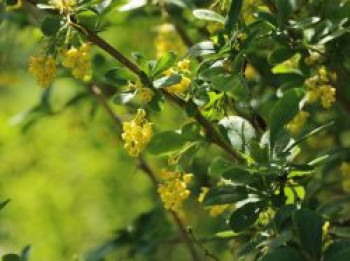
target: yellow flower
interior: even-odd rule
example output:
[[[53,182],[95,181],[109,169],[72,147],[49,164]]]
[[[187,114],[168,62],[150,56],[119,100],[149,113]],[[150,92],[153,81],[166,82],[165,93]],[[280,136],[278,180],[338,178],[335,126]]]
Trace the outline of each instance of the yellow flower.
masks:
[[[185,73],[189,72],[190,65],[190,61],[189,59],[185,59],[183,60],[179,62],[178,62],[177,66],[180,72],[184,72]]]
[[[77,3],[77,1],[75,0],[51,0],[50,3],[57,9],[62,13],[68,14],[73,12],[75,7],[76,7]]]
[[[201,192],[198,197],[198,202],[202,203],[206,195],[209,191],[209,188],[207,187],[201,187]]]
[[[181,43],[178,38],[176,33],[175,32],[175,27],[171,24],[166,23],[161,25],[160,25],[157,30],[157,36],[155,40],[156,53],[158,58],[162,57],[165,54],[170,51],[177,51],[181,49]]]
[[[52,83],[56,75],[56,61],[54,57],[50,56],[37,56],[35,57],[33,56],[29,58],[29,72],[33,74],[37,81],[37,82],[41,87],[46,88]]]
[[[323,234],[324,238],[328,233],[330,228],[330,222],[326,221],[323,226],[322,229]]]
[[[124,147],[131,156],[137,157],[143,150],[150,140],[153,133],[152,124],[148,122],[145,118],[146,114],[143,109],[139,109],[135,117],[132,121],[123,123],[123,131],[122,138],[125,142]]]
[[[310,90],[306,92],[306,98],[307,102],[312,104],[312,103],[316,102],[319,97],[321,93],[320,94],[320,90],[319,88],[315,88]]]
[[[170,86],[166,88],[168,92],[175,94],[182,94],[187,91],[188,88],[191,82],[191,80],[187,77],[183,76],[180,82],[180,83]]]
[[[309,89],[306,95],[306,98],[309,103],[313,103],[320,98],[321,104],[325,109],[329,109],[336,100],[335,95],[337,90],[330,84],[330,80],[336,80],[336,73],[328,72],[325,66],[322,66],[317,69],[317,74],[312,77],[308,78],[305,82],[305,84]]]
[[[158,185],[158,192],[160,196],[165,208],[172,211],[179,211],[182,207],[183,201],[189,198],[190,192],[187,188],[187,184],[191,181],[192,174],[185,174],[181,175],[181,173],[177,171],[173,171],[161,170],[161,176],[163,180],[161,184]]]
[[[143,102],[145,103],[149,103],[152,99],[154,95],[154,92],[149,88],[142,87],[138,89],[138,94],[139,94],[142,101]]]
[[[64,67],[72,69],[72,73],[75,78],[80,79],[86,81],[90,80],[91,76],[91,63],[90,56],[89,51],[90,53],[90,45],[86,43],[85,43],[78,49],[73,47],[63,53],[63,57],[64,57],[62,64]]]
[[[312,52],[309,56],[304,59],[306,60],[304,60],[306,64],[310,66],[310,65],[314,65],[315,63],[320,62],[321,58],[321,57],[320,53],[316,52]]]
[[[224,28],[223,24],[216,22],[208,22],[207,26],[207,30],[208,30],[210,34],[213,34]]]
[[[336,91],[337,90],[330,85],[322,85],[320,88],[321,95],[320,93],[321,98],[321,102],[322,106],[326,109],[329,109],[335,101],[336,99],[335,97]]]
[[[219,216],[221,214],[227,209],[229,205],[215,205],[209,208],[209,215],[213,217]]]
[[[343,162],[340,167],[340,170],[342,174],[344,177],[345,178],[350,178],[350,162]]]
[[[246,66],[244,74],[246,79],[249,80],[255,80],[259,79],[259,74],[256,70],[251,64],[247,64],[247,66]]]
[[[304,125],[306,121],[309,116],[309,113],[305,111],[299,111],[297,115],[293,118],[293,120],[286,125],[286,127],[290,132],[293,135],[297,135],[300,131],[301,129]]]
[[[345,179],[342,184],[344,192],[345,191],[346,192],[350,192],[350,179]]]

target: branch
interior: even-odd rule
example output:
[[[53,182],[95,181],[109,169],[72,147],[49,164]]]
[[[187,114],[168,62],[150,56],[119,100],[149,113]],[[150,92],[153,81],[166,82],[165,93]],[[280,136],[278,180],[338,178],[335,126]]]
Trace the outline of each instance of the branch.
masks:
[[[221,136],[218,132],[213,126],[202,114],[199,110],[197,106],[192,102],[187,102],[169,93],[165,90],[161,89],[162,94],[168,99],[183,109],[186,106],[190,106],[197,109],[196,110],[193,116],[204,129],[210,141],[222,148],[225,151],[234,158],[239,160],[243,159],[241,155],[234,150]],[[79,26],[74,27],[79,31],[87,36],[88,40],[95,44],[113,57],[121,63],[140,78],[142,82],[146,82],[150,86],[153,88],[153,83],[147,76],[138,66],[109,44],[103,39],[89,29],[83,28],[79,25]]]
[[[192,257],[192,261],[201,261],[196,251],[193,243],[187,232],[183,223],[181,219],[176,212],[170,211],[171,214],[178,229],[180,236],[187,247]],[[122,129],[122,121],[120,117],[116,115],[109,105],[106,99],[103,95],[101,91],[97,86],[93,85],[88,85],[89,90],[113,120],[115,124],[119,131],[123,130]],[[137,157],[138,161],[138,166],[149,178],[152,182],[152,183],[157,189],[158,183],[156,177],[156,175],[142,155]]]

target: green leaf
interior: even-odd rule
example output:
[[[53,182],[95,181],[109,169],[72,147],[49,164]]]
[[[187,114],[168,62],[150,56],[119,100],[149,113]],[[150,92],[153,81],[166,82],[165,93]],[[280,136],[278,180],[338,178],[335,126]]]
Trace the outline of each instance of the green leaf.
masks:
[[[7,200],[0,202],[0,210],[2,210],[5,206],[6,208],[7,204],[12,200],[8,199]]]
[[[300,21],[290,21],[291,26],[290,27],[294,29],[300,29],[304,30],[309,28],[313,26],[313,25],[317,23],[322,19],[318,17],[309,17],[305,19]]]
[[[197,18],[202,20],[218,22],[222,24],[226,23],[225,22],[225,18],[221,15],[211,10],[201,9],[197,9],[193,11],[193,15]]]
[[[41,26],[41,29],[44,35],[47,36],[51,36],[55,34],[60,30],[61,24],[60,19],[56,17],[46,17]]]
[[[172,75],[164,77],[158,79],[153,82],[155,88],[159,89],[168,87],[172,86],[181,82],[182,78],[183,77],[179,74],[172,74]]]
[[[291,221],[291,218],[296,209],[295,205],[285,205],[278,210],[274,218],[274,221],[278,230],[281,230],[285,224],[289,221]]]
[[[286,60],[290,58],[294,55],[294,53],[290,48],[284,47],[278,47],[272,52],[268,58],[269,63],[272,64],[277,64],[281,63]]]
[[[299,104],[304,95],[304,90],[302,89],[296,88],[291,90],[286,91],[281,99],[279,99],[273,108],[270,115],[270,142],[271,148],[273,148],[280,134],[284,128],[285,124],[291,121],[297,113],[299,109]]]
[[[207,81],[211,81],[214,77],[218,75],[222,75],[225,74],[225,69],[221,66],[213,66],[208,68],[207,68],[203,70],[199,73],[198,78]]]
[[[243,3],[243,0],[232,0],[231,3],[230,8],[227,15],[225,23],[225,27],[228,31],[232,31],[232,30],[236,24],[238,22],[239,18]]]
[[[78,23],[90,29],[94,29],[98,26],[99,20],[100,19],[98,14],[90,10],[86,10],[86,11],[79,12],[77,15]]]
[[[112,101],[116,104],[125,104],[131,101],[135,96],[137,92],[135,91],[131,92],[125,92],[117,93],[113,96]]]
[[[263,209],[264,205],[263,202],[259,201],[257,202],[250,202],[235,210],[232,214],[229,220],[229,224],[231,229],[235,232],[240,232],[247,229],[255,223],[259,216],[259,215]]]
[[[322,247],[322,231],[323,221],[321,217],[312,210],[302,208],[294,213],[293,219],[293,223],[299,237],[299,241],[302,248],[311,256],[316,260],[320,260]]]
[[[147,4],[147,0],[129,0],[128,3],[125,4],[118,8],[118,11],[123,12],[130,11],[135,9],[140,8],[146,5]]]
[[[150,65],[147,59],[141,54],[137,52],[133,52],[132,55],[133,58],[137,64],[144,72],[147,76],[150,76]]]
[[[163,131],[165,132],[160,132],[154,135],[154,136],[151,141],[148,145],[147,148],[150,153],[156,155],[163,154],[167,154],[181,148],[184,144],[185,145],[188,140],[183,137],[184,136],[174,131]]]
[[[206,195],[202,203],[206,206],[217,205],[221,205],[234,203],[245,199],[248,197],[248,192],[246,188],[244,187],[233,186],[229,185],[224,185],[226,186],[220,186],[210,189],[208,193]]]
[[[298,252],[295,248],[289,247],[281,247],[283,248],[278,248],[273,250],[270,252],[269,252],[260,258],[259,261],[303,261],[305,260],[300,252]]]
[[[302,73],[299,68],[299,62],[301,58],[301,56],[298,52],[297,54],[295,54],[290,58],[280,63],[275,65],[272,69],[272,73],[277,74],[296,74],[301,75]]]
[[[15,254],[10,253],[12,254],[7,254],[2,257],[2,261],[21,261],[21,259],[19,255]]]
[[[297,9],[297,0],[277,0],[275,1],[278,12],[279,15],[282,20],[287,20],[291,13]]]
[[[350,240],[344,240],[342,241],[338,240],[340,241],[336,241],[329,246],[325,252],[324,261],[343,261],[350,260]]]
[[[194,122],[190,122],[192,123],[185,124],[182,128],[181,132],[183,136],[184,137],[189,141],[195,141],[199,139],[200,137],[200,129],[201,129],[199,124]]]
[[[117,84],[124,84],[128,82],[129,81],[135,80],[135,79],[134,75],[130,73],[127,69],[120,67],[115,67],[117,68],[110,69],[105,75],[106,79],[107,79]]]
[[[236,149],[244,151],[244,150],[248,149],[248,145],[252,139],[256,136],[254,127],[250,124],[250,122],[243,118],[238,116],[228,116],[219,121],[219,125],[220,125],[226,130],[227,134],[228,137],[232,146]]]
[[[214,88],[220,91],[225,92],[232,96],[233,97],[238,101],[245,99],[248,95],[248,91],[246,87],[243,83],[242,78],[238,75],[215,75],[211,80],[213,88]]]
[[[222,175],[225,171],[233,166],[232,163],[229,162],[225,160],[220,157],[215,157],[217,158],[214,158],[209,166],[208,170],[208,174],[211,176],[216,177],[221,177]]]
[[[260,11],[258,11],[255,15],[257,19],[266,22],[270,27],[274,28],[278,26],[278,22],[277,21],[276,16],[268,12]]]
[[[201,42],[193,46],[189,49],[189,55],[193,56],[194,57],[202,56],[215,53],[215,50],[213,42],[209,41],[204,41],[206,42]]]
[[[238,184],[248,185],[257,181],[258,179],[257,177],[253,175],[248,171],[242,168],[236,167],[232,167],[228,169],[222,174],[222,176],[224,179],[228,179],[233,182],[233,183]]]
[[[350,239],[350,227],[346,227],[332,226],[330,232],[331,230],[331,234],[336,235],[338,237],[342,238],[346,238]]]
[[[153,76],[155,76],[165,71],[171,67],[174,63],[176,59],[176,54],[173,52],[167,52],[167,53],[163,55],[160,59],[158,59],[155,66],[153,70]]]
[[[329,122],[309,132],[300,138],[299,138],[296,140],[291,144],[287,147],[285,148],[283,152],[287,152],[291,150],[294,147],[308,138],[320,132],[334,124],[334,122]]]
[[[29,259],[31,247],[32,246],[28,245],[22,249],[21,254],[21,261],[29,261]]]

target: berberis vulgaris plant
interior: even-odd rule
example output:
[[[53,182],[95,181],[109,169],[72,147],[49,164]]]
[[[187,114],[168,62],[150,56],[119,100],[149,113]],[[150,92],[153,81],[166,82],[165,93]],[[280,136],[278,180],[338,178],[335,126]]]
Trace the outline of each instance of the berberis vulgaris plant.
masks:
[[[173,244],[183,244],[189,252],[182,260],[339,261],[350,261],[350,210],[348,206],[350,186],[349,116],[350,88],[350,0],[156,0],[150,1],[90,0],[5,0],[4,18],[29,26],[30,17],[35,15],[44,39],[36,54],[29,58],[29,71],[43,90],[43,103],[35,110],[50,116],[51,110],[48,100],[51,85],[57,77],[70,75],[86,86],[85,93],[69,102],[66,106],[73,106],[83,99],[96,99],[115,124],[118,137],[126,152],[153,183],[162,206],[139,217],[130,228],[119,231],[113,240],[97,248],[86,256],[86,260],[108,260],[110,254],[122,247],[128,247],[130,258],[137,256],[146,260],[157,260],[156,253],[162,248],[171,248]],[[157,21],[149,36],[154,45],[155,57],[146,57],[140,53],[123,53],[105,40],[99,33],[114,28],[109,22],[109,16],[128,15],[130,20],[138,16],[148,16]],[[162,122],[168,113],[179,114],[175,129],[164,129]],[[198,236],[208,223],[205,219],[217,219],[206,238]],[[124,114],[119,113],[113,103],[124,106]],[[114,65],[105,63],[105,55],[114,59]],[[210,215],[202,214],[201,208]]]

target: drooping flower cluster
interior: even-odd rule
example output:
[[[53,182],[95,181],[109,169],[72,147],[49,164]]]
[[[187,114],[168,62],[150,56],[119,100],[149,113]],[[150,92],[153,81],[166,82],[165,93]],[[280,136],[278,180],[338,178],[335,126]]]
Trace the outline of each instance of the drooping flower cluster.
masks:
[[[39,85],[44,88],[45,88],[49,87],[56,75],[56,61],[54,57],[50,55],[48,56],[33,56],[29,58],[29,72],[33,74],[37,81],[38,85]]]
[[[91,75],[91,66],[90,53],[89,55],[90,49],[90,45],[86,43],[84,43],[78,48],[73,47],[63,52],[63,60],[62,64],[64,67],[72,69],[72,73],[75,78],[87,81],[90,79]]]
[[[160,174],[161,174],[162,183],[158,187],[158,192],[164,205],[167,210],[175,211],[179,211],[182,207],[183,201],[187,199],[190,195],[190,191],[187,187],[188,183],[192,180],[192,174],[187,173],[183,174],[178,171],[174,171],[162,170]]]
[[[166,90],[171,93],[177,95],[185,93],[188,89],[190,85],[191,81],[189,77],[187,77],[190,71],[189,72],[190,64],[190,60],[186,59],[183,60],[179,62],[178,61],[177,67],[170,68],[165,74],[169,76],[175,73],[180,74],[182,77],[181,81],[178,83],[168,87],[166,87]]]
[[[148,143],[150,140],[153,133],[152,128],[152,124],[147,121],[146,117],[146,113],[143,109],[139,109],[134,119],[129,122],[123,122],[123,131],[122,138],[125,142],[124,146],[126,150],[130,155],[135,157],[139,155]]]
[[[335,80],[336,76],[334,73],[329,73],[324,66],[320,66],[318,70],[316,75],[308,79],[304,82],[309,89],[306,96],[309,103],[315,103],[319,98],[324,109],[329,109],[335,101],[336,90],[330,83],[331,80]]]
[[[155,41],[156,53],[158,58],[159,58],[165,54],[170,51],[177,51],[181,49],[181,41],[179,40],[175,31],[175,27],[171,24],[167,23],[163,23],[165,24],[160,25],[157,30],[157,36]]]
[[[229,205],[227,204],[223,204],[225,205],[217,205],[211,206],[208,208],[210,216],[215,217],[220,215],[227,209]],[[209,188],[207,187],[203,187],[201,188],[201,192],[199,195],[197,200],[201,203],[203,202],[206,195],[209,191]]]
[[[350,162],[343,162],[340,167],[340,170],[343,177],[343,187],[344,191],[349,192],[350,192]]]
[[[293,119],[293,120],[289,122],[286,126],[286,127],[290,132],[293,135],[297,135],[300,131],[302,127],[303,127],[307,120],[310,115],[308,112],[302,110],[297,113],[297,114]]]

